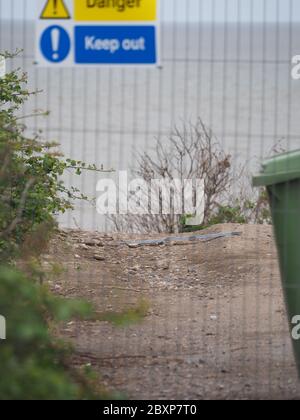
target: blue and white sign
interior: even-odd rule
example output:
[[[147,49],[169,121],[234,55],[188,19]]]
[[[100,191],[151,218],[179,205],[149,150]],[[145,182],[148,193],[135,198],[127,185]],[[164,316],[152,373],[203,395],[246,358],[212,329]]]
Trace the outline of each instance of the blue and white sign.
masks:
[[[128,8],[128,15],[133,17],[131,21],[123,20],[109,22],[110,10],[97,11],[97,18],[103,17],[103,21],[81,20],[90,16],[84,8],[85,0],[65,0],[58,3],[50,0],[38,0],[38,13],[36,49],[36,64],[43,67],[62,67],[110,65],[115,66],[159,66],[159,27],[155,11],[156,1],[152,0],[152,9],[150,10],[146,0],[135,1],[130,10]],[[142,6],[145,1],[145,21],[137,20],[137,16],[142,16],[143,9],[134,11],[134,4],[137,8]],[[111,13],[118,13],[115,9]]]
[[[154,26],[75,26],[75,62],[79,64],[154,64],[157,62],[156,53],[156,30]]]
[[[55,63],[59,63],[64,61],[70,52],[71,44],[70,37],[67,31],[63,27],[56,25],[49,27],[45,29],[41,36],[40,47],[41,52],[45,58],[50,62]]]

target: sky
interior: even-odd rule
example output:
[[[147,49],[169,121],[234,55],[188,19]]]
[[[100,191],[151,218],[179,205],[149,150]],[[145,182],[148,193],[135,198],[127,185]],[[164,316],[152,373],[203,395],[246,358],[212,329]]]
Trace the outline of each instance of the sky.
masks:
[[[156,0],[160,1],[161,21],[174,22],[172,21],[181,22],[238,22],[245,23],[253,21],[258,23],[265,22],[275,22],[279,20],[281,22],[300,22],[300,0]],[[39,10],[43,8],[47,0],[0,0],[0,19],[34,19],[38,16]],[[64,0],[71,10],[73,0]]]

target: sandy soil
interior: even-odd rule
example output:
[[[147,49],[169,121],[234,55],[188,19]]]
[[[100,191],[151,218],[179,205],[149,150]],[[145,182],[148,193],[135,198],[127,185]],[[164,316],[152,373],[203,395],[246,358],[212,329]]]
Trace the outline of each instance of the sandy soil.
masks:
[[[156,246],[131,247],[120,242],[124,237],[76,231],[62,231],[51,244],[50,254],[45,256],[45,266],[50,268],[53,260],[62,264],[66,269],[49,284],[56,293],[69,297],[81,297],[93,302],[98,311],[115,311],[136,305],[144,298],[149,304],[149,311],[142,322],[123,328],[116,327],[107,322],[74,322],[62,327],[62,335],[73,343],[76,351],[75,364],[79,366],[90,364],[99,375],[99,380],[111,390],[117,390],[130,399],[298,399],[300,394],[282,297],[276,251],[270,226],[231,225],[218,225],[201,233],[224,232],[241,232],[241,236],[202,242],[187,242]]]

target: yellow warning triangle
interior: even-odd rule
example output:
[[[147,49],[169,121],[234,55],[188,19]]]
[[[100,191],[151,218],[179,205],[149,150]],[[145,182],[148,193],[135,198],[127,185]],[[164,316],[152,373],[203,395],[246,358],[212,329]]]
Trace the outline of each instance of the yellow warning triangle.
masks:
[[[47,0],[47,2],[41,14],[40,19],[70,19],[71,17],[69,12],[64,2],[64,0]]]

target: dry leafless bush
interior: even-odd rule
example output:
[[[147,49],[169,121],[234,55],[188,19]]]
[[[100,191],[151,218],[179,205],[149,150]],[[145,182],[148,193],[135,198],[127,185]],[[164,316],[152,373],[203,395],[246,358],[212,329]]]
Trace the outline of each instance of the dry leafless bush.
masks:
[[[139,156],[138,163],[138,169],[134,171],[134,175],[145,180],[149,186],[152,179],[162,179],[170,181],[177,179],[183,181],[187,179],[204,179],[205,204],[204,217],[204,224],[206,224],[229,190],[232,181],[231,168],[231,156],[225,153],[210,129],[199,119],[196,124],[184,124],[181,129],[175,128],[169,137],[156,140],[155,150],[153,154],[145,153]],[[166,232],[173,233],[179,231],[183,214],[175,214],[171,210],[171,214],[150,215],[119,215],[110,217],[116,230],[120,232]]]

